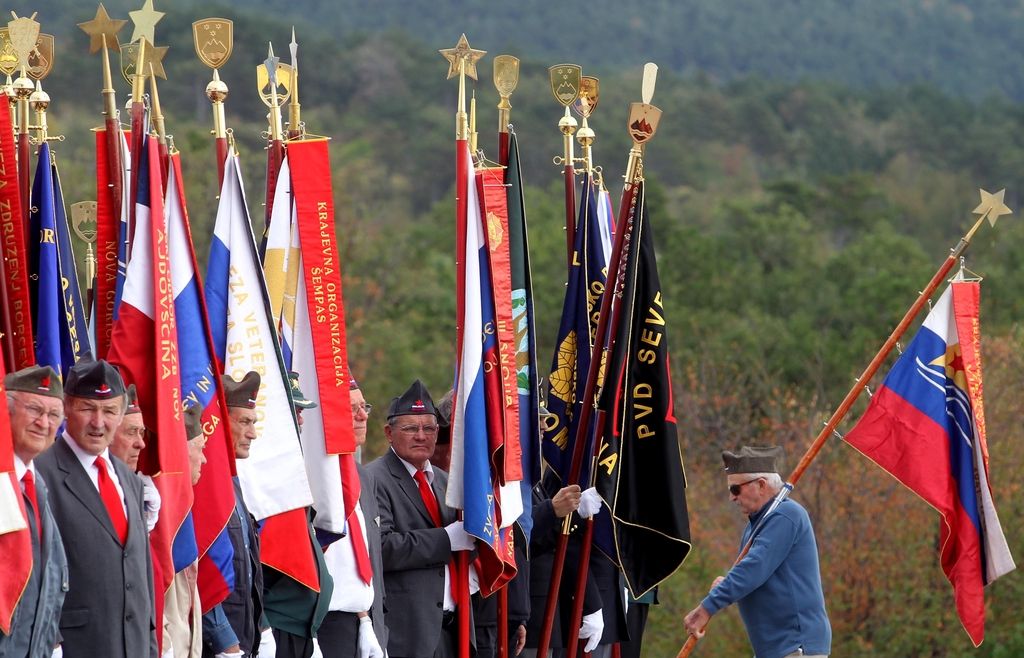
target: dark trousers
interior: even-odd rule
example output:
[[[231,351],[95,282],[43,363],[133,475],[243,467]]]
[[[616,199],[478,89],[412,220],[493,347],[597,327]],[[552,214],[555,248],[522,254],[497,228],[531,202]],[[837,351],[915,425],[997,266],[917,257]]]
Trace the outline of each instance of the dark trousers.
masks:
[[[447,612],[443,623],[439,643],[433,654],[433,658],[457,658],[458,654],[458,637],[457,620],[453,612],[450,616]],[[388,653],[389,658],[404,658]],[[327,658],[326,652],[324,657]]]
[[[275,658],[310,658],[313,653],[313,639],[292,634],[286,631],[276,629],[272,629],[276,645],[276,651]]]
[[[318,643],[324,658],[355,658],[358,654],[358,640],[359,618],[355,613],[332,611],[327,614],[318,631],[317,635]]]
[[[621,658],[640,658],[643,636],[648,616],[650,605],[645,603],[630,603],[627,612],[627,626],[629,631],[630,641],[625,641],[620,643],[620,654]]]

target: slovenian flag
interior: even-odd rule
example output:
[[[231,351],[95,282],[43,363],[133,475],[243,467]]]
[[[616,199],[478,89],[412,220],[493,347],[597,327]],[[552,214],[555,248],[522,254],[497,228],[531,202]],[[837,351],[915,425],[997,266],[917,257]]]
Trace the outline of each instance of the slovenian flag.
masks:
[[[169,169],[167,193],[169,257],[174,295],[175,316],[179,343],[189,347],[180,351],[180,376],[184,405],[201,409],[202,426],[208,440],[204,451],[207,461],[194,488],[195,498],[191,520],[200,557],[198,583],[203,610],[207,611],[227,597],[234,585],[233,557],[234,553],[226,527],[235,506],[234,491],[231,479],[234,469],[234,456],[218,367],[212,357],[212,341],[201,281],[197,275],[196,259],[189,224],[179,155],[173,155]],[[184,566],[176,553],[176,569]]]
[[[934,306],[911,344],[891,369],[880,390],[875,393],[863,417],[846,437],[846,441],[896,478],[940,513],[940,564],[953,587],[956,606],[962,624],[976,647],[984,640],[984,586],[1015,568],[993,502],[988,474],[988,454],[984,425],[980,352],[979,308],[980,285],[976,282],[953,282]]]

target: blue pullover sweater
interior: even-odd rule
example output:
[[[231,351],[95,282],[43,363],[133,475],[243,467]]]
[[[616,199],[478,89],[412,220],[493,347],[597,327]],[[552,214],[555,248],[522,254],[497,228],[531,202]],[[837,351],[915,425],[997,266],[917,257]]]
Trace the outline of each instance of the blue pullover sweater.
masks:
[[[738,603],[739,611],[757,658],[780,658],[800,648],[807,654],[830,654],[831,630],[824,603],[816,543],[810,519],[805,509],[793,500],[787,499],[765,519],[763,527],[758,530],[750,551],[708,595],[701,603],[711,615],[733,603]],[[742,536],[741,547],[746,544],[751,533],[771,505],[771,500],[750,518]]]

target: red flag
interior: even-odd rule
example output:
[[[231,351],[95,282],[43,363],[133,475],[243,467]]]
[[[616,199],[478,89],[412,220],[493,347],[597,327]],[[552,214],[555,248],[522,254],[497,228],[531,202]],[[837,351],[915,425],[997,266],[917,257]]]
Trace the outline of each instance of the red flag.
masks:
[[[171,584],[176,569],[171,549],[181,550],[175,541],[190,512],[193,500],[187,445],[183,422],[177,333],[166,218],[162,196],[162,176],[156,140],[148,140],[146,167],[141,168],[132,261],[128,265],[118,319],[112,330],[109,360],[120,368],[126,384],[135,384],[145,423],[153,438],[140,457],[141,470],[152,477],[161,495],[162,505],[157,525],[150,534],[153,556],[157,611],[161,612],[163,595]],[[187,565],[197,557],[194,534],[185,560]],[[158,626],[162,625],[162,614],[158,614]]]
[[[22,216],[15,148],[9,113],[5,116],[0,116],[0,248],[2,252],[4,274],[6,279],[8,302],[7,312],[10,319],[15,357],[15,370],[35,364],[28,278],[28,264],[25,240],[26,236]]]
[[[0,562],[3,566],[3,576],[0,580],[0,631],[9,636],[14,611],[28,582],[32,567],[32,554],[31,539],[26,510],[20,488],[14,472],[14,456],[9,417],[6,404],[0,411]],[[0,393],[4,390],[2,383],[4,368],[0,360]]]

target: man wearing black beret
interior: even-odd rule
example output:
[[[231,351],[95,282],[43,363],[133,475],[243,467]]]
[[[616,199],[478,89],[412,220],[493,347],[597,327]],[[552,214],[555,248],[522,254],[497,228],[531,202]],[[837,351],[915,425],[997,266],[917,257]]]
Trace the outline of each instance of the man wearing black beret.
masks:
[[[711,616],[728,605],[736,603],[755,653],[759,658],[789,658],[795,656],[822,658],[830,653],[831,629],[825,608],[816,543],[810,519],[805,509],[788,497],[769,513],[773,500],[784,486],[780,474],[783,451],[780,447],[745,446],[737,452],[726,451],[722,453],[730,498],[750,518],[741,540],[741,547],[753,536],[750,551],[723,577],[716,578],[709,593],[699,605],[686,615],[684,625],[689,633],[699,637]]]
[[[114,658],[156,657],[156,640],[154,630],[152,570],[141,480],[121,460],[110,455],[109,446],[126,410],[125,386],[118,371],[106,361],[85,357],[70,369],[64,386],[66,429],[53,445],[36,459],[36,465],[50,486],[50,504],[62,535],[68,559],[68,591],[59,622],[65,658],[102,656]]]
[[[387,654],[393,658],[447,658],[455,655],[458,644],[455,603],[451,586],[453,579],[449,565],[458,551],[473,550],[474,540],[455,519],[455,511],[445,504],[448,473],[432,466],[429,460],[434,451],[439,428],[439,419],[429,392],[417,379],[406,392],[391,402],[384,431],[392,449],[366,467],[376,482],[384,576],[386,619],[389,631]]]

